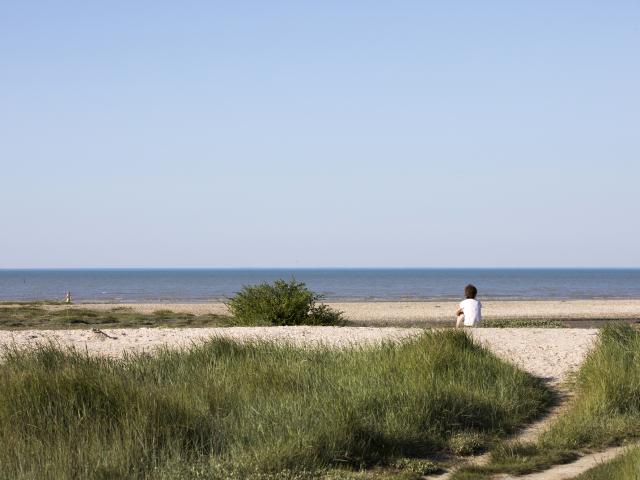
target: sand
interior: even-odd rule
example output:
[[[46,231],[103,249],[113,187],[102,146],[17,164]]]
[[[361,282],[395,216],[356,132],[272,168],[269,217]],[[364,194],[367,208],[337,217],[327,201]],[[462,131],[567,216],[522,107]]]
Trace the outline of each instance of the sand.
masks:
[[[513,300],[483,301],[483,316],[488,319],[521,318],[556,318],[572,320],[633,319],[640,319],[640,300],[636,299],[626,300],[596,299],[592,300]],[[384,324],[388,326],[427,322],[452,322],[458,302],[448,301],[396,301],[392,302],[326,302],[331,306],[344,312],[347,319],[358,324]],[[147,313],[162,309],[199,315],[207,313],[226,314],[227,310],[225,304],[218,302],[210,303],[181,303],[111,304],[77,304],[72,308],[110,309],[116,307],[126,307]],[[52,308],[67,308],[65,307],[48,307]]]
[[[387,340],[397,341],[420,333],[422,329],[398,327],[425,322],[452,323],[457,302],[444,301],[417,301],[413,302],[329,302],[330,306],[342,310],[349,321],[360,326],[336,327],[240,327],[218,328],[149,328],[104,330],[110,337],[88,330],[50,330],[0,331],[0,345],[28,346],[50,341],[66,346],[71,346],[96,354],[117,357],[128,351],[151,351],[161,346],[184,347],[217,335],[238,339],[259,338],[288,341],[297,345],[322,344],[339,347],[355,344],[372,344]],[[549,379],[553,383],[560,382],[581,363],[597,335],[597,329],[482,328],[469,330],[473,337],[484,344],[498,355],[537,376]],[[577,320],[628,319],[640,319],[640,300],[606,300],[531,301],[483,301],[483,315],[485,319],[524,318],[556,318]],[[228,314],[225,304],[212,302],[192,304],[149,303],[145,304],[77,304],[70,308],[109,309],[122,307],[148,313],[162,309],[199,315],[209,313]],[[65,306],[52,306],[47,308],[69,308]],[[381,324],[386,327],[372,327]]]
[[[92,354],[119,357],[126,352],[151,352],[159,347],[186,347],[215,336],[244,340],[249,339],[264,339],[289,342],[301,346],[322,344],[332,347],[373,344],[385,341],[399,341],[420,334],[423,330],[414,328],[332,327],[239,327],[217,328],[164,328],[104,329],[101,334],[91,330],[38,330],[0,331],[0,346],[30,347],[43,343],[53,342],[61,346],[70,346]],[[499,329],[485,328],[467,330],[477,340],[485,345],[501,357],[514,363],[532,374],[555,383],[564,381],[569,373],[580,365],[597,336],[597,329],[565,329],[507,328]]]

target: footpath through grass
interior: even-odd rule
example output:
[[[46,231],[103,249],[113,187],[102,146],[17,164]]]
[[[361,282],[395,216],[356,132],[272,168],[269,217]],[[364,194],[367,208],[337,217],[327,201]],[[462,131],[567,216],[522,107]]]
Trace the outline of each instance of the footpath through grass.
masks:
[[[635,447],[628,452],[612,461],[598,466],[575,478],[575,480],[636,480],[640,479],[640,447]]]
[[[0,479],[44,478],[69,479],[136,478],[170,479],[271,478],[361,478],[360,468],[375,473],[375,478],[416,478],[434,468],[425,458],[436,452],[468,453],[480,450],[540,415],[548,405],[550,393],[538,380],[489,353],[460,331],[431,332],[404,343],[339,350],[324,348],[301,349],[286,345],[262,342],[242,344],[220,338],[186,350],[132,355],[122,360],[99,358],[46,346],[34,350],[6,351],[0,374]]]
[[[576,381],[576,395],[570,407],[540,438],[535,444],[502,445],[493,450],[490,465],[463,469],[453,478],[460,479],[488,478],[490,474],[500,472],[519,474],[545,469],[554,464],[572,461],[582,451],[620,444],[627,440],[640,438],[640,332],[629,325],[607,325],[601,330],[598,343],[588,356],[578,374]],[[629,455],[624,465],[630,465],[637,460],[637,451]],[[638,478],[621,476],[616,478],[622,480]]]

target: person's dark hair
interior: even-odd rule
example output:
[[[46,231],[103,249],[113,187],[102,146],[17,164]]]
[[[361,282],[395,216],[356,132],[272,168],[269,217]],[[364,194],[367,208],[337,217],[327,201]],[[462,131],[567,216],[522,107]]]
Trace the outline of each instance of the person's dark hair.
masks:
[[[477,293],[477,289],[474,285],[470,284],[468,284],[464,289],[464,294],[466,299],[473,299],[476,297]]]

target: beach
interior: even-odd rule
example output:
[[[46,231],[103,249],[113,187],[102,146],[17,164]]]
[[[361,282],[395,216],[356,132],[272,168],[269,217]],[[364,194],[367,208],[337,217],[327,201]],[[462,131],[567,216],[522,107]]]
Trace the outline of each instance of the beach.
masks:
[[[167,326],[120,328],[110,328],[96,323],[79,328],[0,330],[0,353],[9,349],[28,350],[48,345],[73,349],[91,356],[136,360],[136,364],[145,365],[145,360],[134,355],[149,354],[164,350],[184,350],[216,338],[223,338],[243,343],[266,341],[303,348],[358,349],[388,343],[408,342],[432,328],[450,328],[458,302],[328,302],[329,306],[344,312],[347,323],[343,326],[231,326],[171,327]],[[500,358],[539,378],[563,398],[571,388],[574,373],[578,371],[589,353],[597,345],[601,330],[592,328],[556,328],[534,328],[524,321],[525,326],[517,328],[470,328],[464,329],[474,342],[486,348]],[[484,319],[491,320],[561,319],[568,323],[592,322],[618,320],[636,321],[640,316],[640,300],[605,300],[537,301],[484,301]],[[155,318],[176,317],[180,314],[205,315],[210,314],[229,315],[226,305],[220,302],[207,303],[83,303],[68,305],[23,306],[23,308],[59,310],[61,315],[74,317],[64,310],[75,310],[79,319],[90,318],[92,313],[81,309],[104,311],[106,319],[110,310],[122,310],[149,314],[160,311],[166,312]],[[557,408],[524,431],[523,435],[539,435],[543,428],[555,420],[565,404],[560,404]],[[420,352],[438,354],[438,348],[433,344],[421,348]],[[596,464],[585,456],[584,465],[576,463],[583,471]],[[420,372],[422,365],[405,371]],[[620,453],[606,450],[611,457]],[[447,466],[449,473],[456,471]],[[8,309],[21,307],[15,304]]]
[[[50,342],[66,347],[73,347],[93,354],[119,357],[128,352],[151,352],[158,348],[182,348],[218,336],[244,341],[257,339],[282,341],[301,346],[324,345],[331,347],[344,347],[352,345],[369,345],[387,341],[401,341],[419,334],[423,331],[419,326],[448,326],[452,324],[457,302],[416,301],[408,302],[327,302],[330,306],[344,312],[348,325],[341,327],[291,326],[287,327],[258,326],[246,327],[154,328],[112,328],[95,331],[90,329],[48,330],[0,330],[0,346],[28,347]],[[510,361],[537,376],[560,382],[581,363],[597,335],[598,330],[594,328],[481,328],[468,330],[473,337],[504,359]],[[640,320],[640,300],[607,300],[483,301],[483,316],[485,320],[500,319],[564,319],[568,324],[611,320]],[[197,315],[229,313],[224,302],[206,303],[83,303],[71,305],[48,305],[43,308],[55,310],[68,309],[90,309],[94,310],[129,309],[142,313],[151,313],[162,310]]]
[[[51,343],[64,347],[72,347],[90,354],[121,358],[126,352],[152,352],[159,348],[184,348],[218,336],[241,341],[264,340],[285,342],[299,346],[324,346],[342,348],[357,345],[373,345],[388,341],[402,341],[420,334],[424,330],[416,328],[330,327],[292,326],[287,327],[170,328],[150,328],[87,330],[36,330],[0,331],[0,347],[12,346],[26,348]],[[596,337],[598,329],[485,328],[467,330],[475,340],[486,346],[500,357],[517,365],[532,374],[554,382],[560,382],[580,365]]]
[[[624,320],[640,320],[640,299],[592,299],[588,300],[483,300],[483,319],[561,319],[569,321],[590,321],[619,319]],[[459,303],[455,301],[372,301],[370,302],[325,302],[331,307],[344,312],[347,320],[359,325],[407,325],[425,323],[442,323],[453,322],[455,312]],[[83,303],[72,305],[70,308],[110,309],[115,308],[129,308],[144,313],[151,313],[155,311],[162,310],[199,315],[210,313],[215,314],[228,314],[227,307],[221,302],[209,303]],[[70,307],[66,306],[49,306],[53,309]]]

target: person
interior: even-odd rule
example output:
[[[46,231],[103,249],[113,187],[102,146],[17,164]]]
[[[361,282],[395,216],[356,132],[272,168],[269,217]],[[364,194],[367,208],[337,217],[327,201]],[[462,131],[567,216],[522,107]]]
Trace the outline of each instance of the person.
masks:
[[[65,302],[66,304],[70,304],[72,303],[71,292],[69,291],[67,291],[65,297]]]
[[[457,319],[456,324],[456,328],[459,328],[464,325],[466,327],[472,327],[478,324],[481,320],[481,303],[476,299],[477,293],[477,289],[474,285],[470,284],[464,288],[465,301],[460,302],[459,307],[456,313]]]

